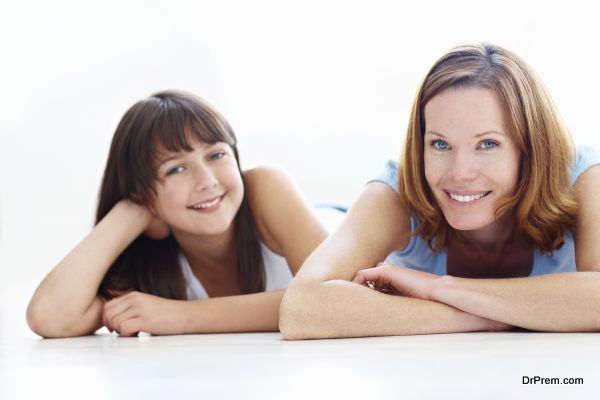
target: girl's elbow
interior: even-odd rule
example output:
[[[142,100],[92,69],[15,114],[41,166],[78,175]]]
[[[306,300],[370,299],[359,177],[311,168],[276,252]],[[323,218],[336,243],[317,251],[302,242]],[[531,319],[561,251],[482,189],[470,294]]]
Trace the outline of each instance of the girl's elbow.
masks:
[[[53,313],[48,310],[48,309],[37,304],[32,301],[29,305],[26,312],[26,320],[29,327],[34,333],[44,338],[62,338],[85,335],[86,333],[77,332],[72,328],[76,328],[77,324],[71,323],[63,318],[59,318]]]
[[[40,306],[36,304],[33,301],[29,303],[26,313],[26,320],[29,327],[34,333],[45,338],[55,337],[52,327],[52,322],[48,319],[45,311]]]

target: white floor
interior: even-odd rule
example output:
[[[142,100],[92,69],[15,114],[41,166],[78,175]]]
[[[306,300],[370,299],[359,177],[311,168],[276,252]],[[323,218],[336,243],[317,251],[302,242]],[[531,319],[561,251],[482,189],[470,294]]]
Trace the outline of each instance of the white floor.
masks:
[[[139,399],[194,398],[202,399],[287,398],[297,399],[328,398],[358,398],[427,399],[450,398],[473,399],[538,398],[542,399],[597,398],[600,391],[600,334],[549,334],[522,332],[461,334],[287,342],[277,333],[239,334],[122,338],[106,333],[81,338],[48,340],[39,339],[27,329],[24,318],[24,309],[34,284],[4,287],[0,294],[0,399],[97,399]],[[523,385],[523,376],[551,378],[583,378],[583,385]]]

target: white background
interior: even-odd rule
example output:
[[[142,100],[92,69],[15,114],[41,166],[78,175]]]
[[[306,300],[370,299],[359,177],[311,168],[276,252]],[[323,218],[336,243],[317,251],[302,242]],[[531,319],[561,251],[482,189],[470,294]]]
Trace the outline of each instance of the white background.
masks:
[[[36,284],[92,227],[97,192],[112,134],[120,117],[131,104],[153,92],[168,88],[188,89],[207,99],[229,120],[239,138],[243,166],[268,163],[280,165],[290,173],[311,202],[331,202],[349,205],[367,179],[380,171],[386,158],[397,158],[412,99],[421,78],[438,56],[456,44],[485,40],[507,47],[523,57],[542,77],[577,142],[600,143],[596,132],[600,28],[594,11],[586,2],[518,1],[297,1],[61,1],[0,1],[0,289],[20,282],[25,288],[18,299],[4,297],[4,302],[14,302],[11,312],[24,316],[24,307]]]

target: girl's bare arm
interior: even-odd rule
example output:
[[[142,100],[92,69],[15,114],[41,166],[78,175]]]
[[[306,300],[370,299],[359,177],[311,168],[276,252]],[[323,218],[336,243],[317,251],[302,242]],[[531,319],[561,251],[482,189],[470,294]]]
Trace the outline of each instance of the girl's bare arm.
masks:
[[[109,267],[131,242],[141,234],[152,219],[152,215],[145,207],[135,204],[129,200],[123,200],[118,203],[70,253],[55,266],[39,285],[30,302],[27,311],[27,322],[34,332],[44,337],[66,337],[90,334],[102,326],[101,316],[104,300],[97,293],[100,284]]]

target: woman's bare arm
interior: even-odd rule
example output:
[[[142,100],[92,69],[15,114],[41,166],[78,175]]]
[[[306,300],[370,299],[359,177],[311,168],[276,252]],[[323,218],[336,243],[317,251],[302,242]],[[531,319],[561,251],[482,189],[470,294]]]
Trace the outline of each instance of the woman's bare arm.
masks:
[[[301,339],[416,334],[472,331],[492,329],[497,325],[493,322],[458,310],[452,307],[434,302],[386,295],[350,282],[358,270],[373,266],[382,261],[393,250],[405,247],[408,242],[410,233],[409,215],[392,189],[380,183],[370,183],[352,207],[340,228],[332,235],[308,258],[284,296],[280,308],[280,329],[285,339]]]
[[[434,292],[433,299],[472,313],[529,329],[544,331],[600,331],[600,207],[597,202],[600,197],[600,166],[595,166],[584,172],[575,183],[575,195],[579,206],[574,234],[577,273],[553,274],[543,276],[512,279],[481,280],[444,277]]]

